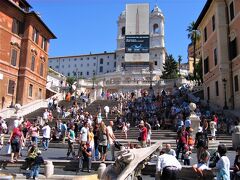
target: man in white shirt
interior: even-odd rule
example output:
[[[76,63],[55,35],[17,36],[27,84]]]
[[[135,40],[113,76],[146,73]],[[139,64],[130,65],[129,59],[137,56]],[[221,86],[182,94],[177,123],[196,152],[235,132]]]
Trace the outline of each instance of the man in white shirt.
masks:
[[[112,128],[114,124],[113,121],[108,122],[110,123],[108,127],[107,128],[107,132],[108,144],[110,145],[111,159],[113,161],[115,161],[115,157],[114,154],[115,148],[114,141],[116,140],[115,136],[113,132],[113,129]]]
[[[89,135],[88,137],[89,131],[88,124],[86,121],[84,124],[84,127],[81,128],[79,136],[79,141],[80,145],[78,153],[79,157],[83,156],[82,155],[82,145],[86,144],[89,139]]]
[[[167,180],[168,179],[175,180],[177,177],[177,173],[182,167],[178,160],[174,156],[167,154],[166,155],[164,151],[161,151],[157,161],[156,168],[157,173],[162,172],[161,179]]]
[[[44,150],[44,151],[48,149],[49,141],[50,137],[51,129],[48,124],[47,121],[42,129],[43,134],[43,138],[42,143]]]
[[[104,108],[106,119],[108,119],[109,108],[110,107],[106,105]]]

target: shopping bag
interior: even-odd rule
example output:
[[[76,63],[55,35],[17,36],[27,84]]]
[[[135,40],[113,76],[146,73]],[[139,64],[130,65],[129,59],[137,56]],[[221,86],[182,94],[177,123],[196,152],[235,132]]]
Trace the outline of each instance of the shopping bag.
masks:
[[[11,148],[11,144],[8,144],[7,149],[7,154],[11,154],[12,149]]]

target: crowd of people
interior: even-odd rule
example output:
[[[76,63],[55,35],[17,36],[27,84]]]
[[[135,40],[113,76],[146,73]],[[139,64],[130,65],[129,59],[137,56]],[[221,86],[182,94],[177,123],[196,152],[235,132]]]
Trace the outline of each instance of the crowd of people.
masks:
[[[139,131],[138,140],[139,144],[128,143],[124,148],[143,148],[151,145],[151,140],[152,128],[159,131],[163,128],[167,128],[167,122],[170,121],[171,127],[177,132],[176,141],[177,146],[176,151],[172,149],[170,144],[167,144],[165,150],[161,152],[158,158],[157,170],[162,171],[162,177],[175,177],[176,171],[180,169],[181,163],[172,163],[182,161],[184,165],[191,165],[191,158],[193,149],[197,148],[197,158],[198,164],[192,166],[194,170],[199,176],[203,175],[202,170],[212,167],[218,168],[223,177],[228,177],[230,165],[228,158],[226,156],[226,147],[222,145],[218,147],[218,158],[215,158],[215,164],[209,164],[210,154],[208,151],[208,144],[209,140],[215,140],[216,131],[221,131],[226,129],[231,132],[231,126],[223,115],[209,111],[209,107],[200,103],[196,103],[196,109],[194,113],[198,116],[201,121],[198,132],[194,132],[191,126],[191,119],[189,118],[192,112],[189,107],[190,100],[188,96],[188,89],[184,88],[177,88],[170,94],[163,90],[162,92],[155,95],[143,90],[138,98],[135,93],[103,93],[102,98],[118,101],[118,105],[111,108],[107,105],[103,107],[98,107],[96,115],[90,112],[86,112],[83,105],[71,98],[68,92],[65,100],[73,103],[70,107],[58,106],[58,98],[49,99],[48,108],[45,109],[40,119],[29,120],[20,117],[13,121],[13,129],[8,128],[6,123],[1,117],[0,122],[1,147],[4,145],[4,136],[10,129],[10,137],[8,141],[11,155],[10,162],[14,163],[21,155],[21,151],[24,147],[28,149],[28,154],[26,160],[30,166],[25,166],[24,169],[31,169],[29,176],[37,177],[40,165],[43,161],[41,155],[40,146],[42,151],[47,151],[49,147],[49,142],[53,141],[61,143],[67,143],[68,147],[66,154],[67,159],[79,159],[79,170],[83,171],[85,166],[90,173],[92,161],[100,160],[101,161],[109,160],[114,161],[116,148],[120,148],[121,145],[116,138],[114,133],[116,129],[120,129],[124,139],[128,139],[128,133],[132,127],[138,127]],[[235,174],[239,173],[240,151],[239,147],[234,166],[234,170]],[[109,114],[114,114],[115,120],[109,118]],[[103,121],[102,113],[103,111],[106,121]],[[111,152],[109,158],[107,158],[107,151]],[[79,148],[74,148],[77,142]],[[178,158],[181,153],[181,159]]]

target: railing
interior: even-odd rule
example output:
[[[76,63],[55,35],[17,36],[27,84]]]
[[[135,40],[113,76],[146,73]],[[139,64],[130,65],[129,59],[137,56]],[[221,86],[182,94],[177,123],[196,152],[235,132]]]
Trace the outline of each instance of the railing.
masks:
[[[43,108],[48,106],[48,101],[50,98],[48,99],[42,99],[34,101],[23,106],[21,108],[19,111],[19,115],[23,116],[32,112],[40,108]],[[0,114],[5,118],[9,118],[14,115],[16,111],[15,108],[7,108],[0,111]],[[63,97],[61,93],[59,93],[52,96],[52,98],[56,98],[57,96],[58,100],[63,100]]]

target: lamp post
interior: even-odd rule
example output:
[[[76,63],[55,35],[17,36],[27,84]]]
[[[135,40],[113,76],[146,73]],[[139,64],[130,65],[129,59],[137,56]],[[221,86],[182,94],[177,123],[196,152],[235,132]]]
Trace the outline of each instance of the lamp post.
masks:
[[[228,109],[227,102],[227,97],[226,90],[226,86],[227,80],[225,78],[223,79],[222,80],[224,88],[224,105],[223,109]]]
[[[15,87],[15,81],[12,85],[12,99],[10,107],[13,108],[14,108],[14,102],[13,104],[14,99],[14,95]]]

